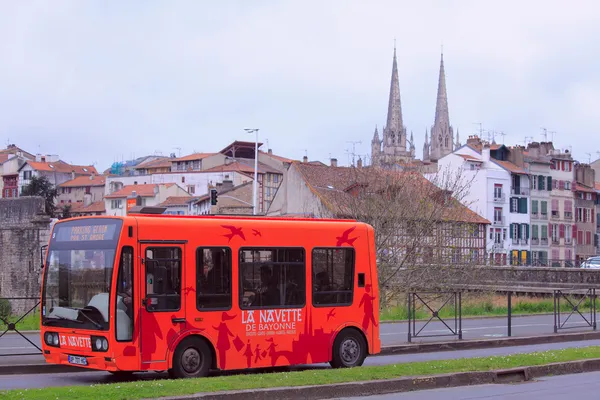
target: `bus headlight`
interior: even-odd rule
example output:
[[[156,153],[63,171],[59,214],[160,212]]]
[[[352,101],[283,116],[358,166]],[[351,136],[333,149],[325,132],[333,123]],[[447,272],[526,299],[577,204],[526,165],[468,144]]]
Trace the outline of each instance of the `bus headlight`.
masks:
[[[46,332],[44,335],[44,340],[47,345],[55,347],[60,347],[59,344],[59,337],[57,333],[51,332]]]
[[[92,336],[92,350],[95,351],[106,352],[108,349],[108,340],[104,337],[96,336]]]

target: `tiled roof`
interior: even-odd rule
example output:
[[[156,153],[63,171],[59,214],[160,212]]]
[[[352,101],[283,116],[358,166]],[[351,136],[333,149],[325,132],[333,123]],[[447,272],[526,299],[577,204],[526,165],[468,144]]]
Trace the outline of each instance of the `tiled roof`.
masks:
[[[512,173],[519,174],[529,174],[525,170],[519,167],[513,163],[508,161],[503,161],[491,158],[493,159],[490,160],[496,163],[503,168]]]
[[[419,173],[391,171],[370,167],[359,168],[318,166],[305,163],[295,162],[293,164],[303,177],[308,186],[329,210],[339,215],[347,212],[344,205],[345,200],[349,198],[352,189],[360,186],[367,187],[367,191],[378,191],[387,189],[395,185],[406,187],[410,186],[417,202],[420,195],[429,197],[442,193],[436,186]],[[439,215],[441,220],[449,221],[473,223],[489,224],[490,222],[460,203],[454,198]]]
[[[252,174],[254,173],[254,164],[250,165],[244,162],[238,160],[232,163],[220,165],[203,171],[201,172],[240,172]],[[282,173],[273,168],[263,163],[258,162],[258,173],[267,173],[280,174]]]
[[[81,176],[69,181],[63,183],[57,186],[62,187],[77,187],[98,186],[105,186],[106,176],[99,176],[95,175],[93,176]]]
[[[73,172],[79,175],[99,175],[94,166],[87,166],[71,165],[66,163],[62,161],[54,162],[42,162],[28,161],[27,164],[29,164],[34,170],[38,171],[53,172],[55,171],[61,173],[69,173]]]
[[[69,203],[71,206],[70,212],[75,214],[86,213],[93,213],[104,212],[106,211],[105,207],[105,203],[103,200],[91,204],[85,207],[82,202],[73,203]]]
[[[176,159],[170,158],[164,158],[141,163],[134,167],[134,169],[141,169],[162,168],[169,168],[172,166],[172,162]]]
[[[481,162],[483,161],[479,159],[470,155],[462,154],[456,154],[466,160],[471,161]]]
[[[185,206],[189,203],[198,199],[198,197],[188,196],[170,196],[172,197],[168,197],[165,201],[158,205],[161,207],[168,207]]]
[[[4,154],[0,154],[0,164],[1,164],[7,161],[11,155],[11,154],[6,153]]]
[[[157,189],[159,185],[157,184],[139,184],[137,185],[126,185],[120,190],[104,197],[108,199],[111,198],[123,198],[131,196],[133,191],[135,191],[137,195],[144,197],[155,197],[155,189]],[[166,187],[174,186],[174,183],[167,183],[165,184],[160,184]]]
[[[591,193],[595,193],[595,191],[596,187],[592,188],[586,185],[584,185],[580,183],[574,183],[573,186],[574,190],[577,191]]]
[[[184,161],[191,161],[200,160],[213,155],[218,154],[216,153],[195,153],[186,156],[174,159],[172,159],[173,162]]]
[[[259,153],[270,157],[280,161],[285,162],[291,163],[296,160],[294,160],[284,157],[273,154],[269,154],[266,152],[259,150]]]

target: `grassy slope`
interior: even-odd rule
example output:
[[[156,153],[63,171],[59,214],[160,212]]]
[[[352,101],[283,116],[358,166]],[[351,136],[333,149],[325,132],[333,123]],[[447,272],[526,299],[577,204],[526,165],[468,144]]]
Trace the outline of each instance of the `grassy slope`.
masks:
[[[290,386],[325,384],[395,378],[405,376],[429,375],[456,372],[479,371],[537,365],[594,358],[600,358],[600,346],[542,352],[491,357],[408,363],[347,369],[308,370],[299,372],[269,373],[226,376],[185,380],[164,380],[140,381],[99,385],[25,390],[0,391],[0,399],[53,399],[110,400],[152,398],[229,390],[251,389]]]

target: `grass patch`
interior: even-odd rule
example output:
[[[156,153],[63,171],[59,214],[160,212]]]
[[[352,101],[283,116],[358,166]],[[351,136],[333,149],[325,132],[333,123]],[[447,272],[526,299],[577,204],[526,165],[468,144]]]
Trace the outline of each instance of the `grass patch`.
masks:
[[[40,315],[38,310],[33,311],[16,324],[16,328],[20,331],[35,330],[40,330]],[[21,315],[12,315],[6,319],[9,323],[13,323],[23,316]],[[6,331],[7,326],[4,322],[0,320],[0,333]]]
[[[166,396],[189,395],[194,393],[233,390],[268,388],[287,386],[295,386],[339,383],[396,378],[406,376],[418,376],[457,372],[481,371],[528,366],[542,365],[551,363],[600,358],[600,346],[587,347],[501,356],[422,362],[416,362],[346,369],[309,370],[297,372],[270,373],[239,375],[183,380],[157,380],[82,386],[36,389],[0,391],[0,396],[4,399],[20,399],[24,400],[47,399],[117,400],[166,397]]]
[[[465,294],[462,298],[462,317],[485,316],[504,316],[508,314],[507,297],[495,295]],[[530,315],[546,313],[552,313],[554,309],[553,297],[512,296],[512,315]],[[380,321],[403,321],[408,320],[408,310],[405,303],[380,311]],[[437,309],[448,299],[448,295],[444,296],[434,295],[424,299],[432,308]],[[417,319],[427,319],[431,317],[431,313],[418,299],[415,312]],[[455,312],[454,303],[452,299],[439,312],[440,317],[445,318],[453,317]],[[580,313],[589,312],[592,304],[590,299],[586,298],[579,306]],[[566,300],[561,298],[560,305],[561,312],[572,312],[572,307]],[[576,305],[579,300],[571,297],[571,302]]]

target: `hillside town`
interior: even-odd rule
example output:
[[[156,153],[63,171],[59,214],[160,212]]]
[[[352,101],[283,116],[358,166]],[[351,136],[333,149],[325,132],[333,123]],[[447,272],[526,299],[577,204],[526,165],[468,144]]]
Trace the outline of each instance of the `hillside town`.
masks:
[[[587,164],[576,160],[568,149],[557,148],[549,141],[531,141],[524,146],[500,144],[473,134],[462,145],[450,122],[443,53],[440,61],[435,116],[432,127],[425,135],[422,161],[416,158],[414,140],[403,123],[396,54],[394,50],[387,117],[381,140],[376,127],[371,143],[371,156],[342,167],[334,157],[326,163],[316,160],[288,158],[259,142],[235,141],[214,152],[175,156],[148,155],[117,163],[100,172],[93,165],[70,165],[58,155],[33,154],[13,143],[0,151],[0,187],[3,199],[23,196],[23,190],[33,179],[45,177],[57,191],[54,201],[57,218],[96,215],[123,216],[135,205],[164,207],[164,214],[183,215],[248,214],[267,216],[307,217],[347,217],[330,198],[332,194],[356,195],[357,185],[368,186],[390,171],[400,174],[416,174],[433,184],[440,174],[460,175],[465,183],[458,203],[449,223],[468,226],[464,237],[477,239],[441,247],[452,248],[442,254],[448,262],[469,261],[491,265],[577,266],[586,259],[599,253],[600,159]],[[434,249],[425,247],[419,250],[420,261],[425,262]]]

